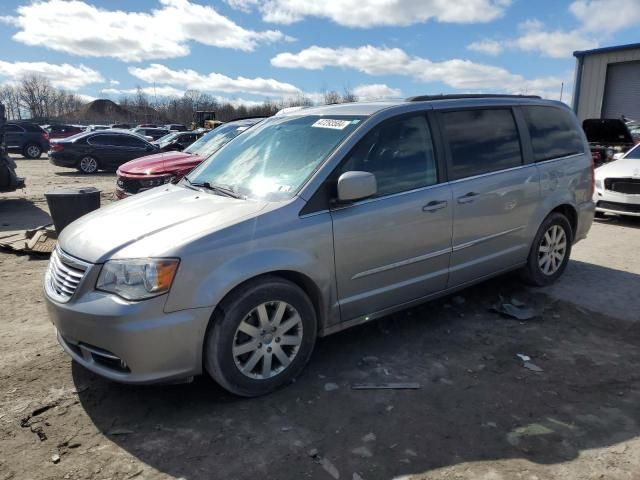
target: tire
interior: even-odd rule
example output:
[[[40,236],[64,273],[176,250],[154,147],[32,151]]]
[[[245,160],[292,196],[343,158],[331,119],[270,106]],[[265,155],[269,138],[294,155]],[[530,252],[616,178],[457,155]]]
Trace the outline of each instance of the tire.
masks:
[[[535,286],[545,286],[554,283],[563,273],[569,261],[573,238],[573,231],[567,218],[562,214],[555,212],[549,215],[542,223],[534,239],[526,265],[522,272],[525,282]],[[549,262],[545,260],[545,250],[551,250],[547,255]],[[554,233],[558,239],[554,241]]]
[[[304,368],[310,357],[316,340],[317,326],[316,313],[307,295],[295,284],[275,276],[265,276],[249,282],[233,292],[222,302],[213,317],[206,336],[204,350],[204,366],[209,375],[220,385],[231,393],[246,397],[254,397],[269,393],[292,381]],[[267,322],[260,323],[260,313]]]
[[[37,144],[28,144],[24,147],[23,151],[23,155],[25,158],[32,159],[37,159],[41,157],[42,153],[42,148]]]
[[[86,174],[94,174],[98,172],[99,168],[99,164],[98,160],[94,157],[88,155],[82,157],[78,162],[77,168],[81,173]]]

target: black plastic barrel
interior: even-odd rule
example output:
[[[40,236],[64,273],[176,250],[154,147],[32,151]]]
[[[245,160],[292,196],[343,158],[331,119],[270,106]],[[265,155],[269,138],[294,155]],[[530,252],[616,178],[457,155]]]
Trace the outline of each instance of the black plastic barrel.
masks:
[[[100,190],[94,187],[72,187],[68,188],[57,188],[44,194],[47,201],[56,232],[59,234],[65,227],[80,217],[90,212],[100,208]]]

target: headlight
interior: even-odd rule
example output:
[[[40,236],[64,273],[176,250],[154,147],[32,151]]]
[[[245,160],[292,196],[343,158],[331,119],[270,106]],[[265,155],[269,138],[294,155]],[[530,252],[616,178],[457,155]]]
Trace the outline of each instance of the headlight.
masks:
[[[144,179],[140,180],[140,185],[144,188],[150,188],[166,184],[171,182],[176,178],[173,176],[167,176],[163,177],[159,177],[150,179]]]
[[[157,296],[169,291],[179,263],[179,259],[133,259],[129,260],[109,260],[103,266],[97,281],[96,289],[118,295],[128,300],[140,300]]]

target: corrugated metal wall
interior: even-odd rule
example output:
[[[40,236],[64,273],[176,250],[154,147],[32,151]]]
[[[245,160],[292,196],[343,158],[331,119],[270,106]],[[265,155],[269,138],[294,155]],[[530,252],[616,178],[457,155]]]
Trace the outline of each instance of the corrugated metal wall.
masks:
[[[577,111],[577,115],[581,122],[586,118],[600,118],[602,111],[608,64],[613,63],[633,61],[640,60],[640,49],[630,49],[617,52],[610,52],[588,55],[584,56],[584,61],[582,78],[580,90],[580,96]]]

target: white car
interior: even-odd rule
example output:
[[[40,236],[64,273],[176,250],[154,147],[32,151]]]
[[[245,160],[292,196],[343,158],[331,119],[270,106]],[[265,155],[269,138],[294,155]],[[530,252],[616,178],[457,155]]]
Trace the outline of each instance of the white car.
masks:
[[[595,169],[596,203],[596,214],[605,212],[640,217],[640,144],[632,148],[621,158]]]

